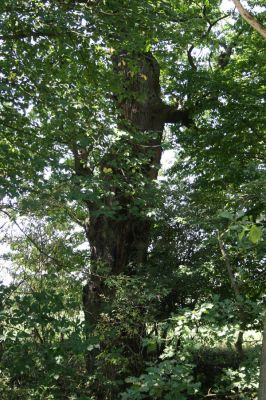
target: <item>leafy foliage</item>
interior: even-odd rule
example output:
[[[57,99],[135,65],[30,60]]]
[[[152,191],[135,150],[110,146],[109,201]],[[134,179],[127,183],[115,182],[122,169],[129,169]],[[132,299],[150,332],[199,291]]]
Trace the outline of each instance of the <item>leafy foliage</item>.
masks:
[[[0,7],[1,72],[0,77],[0,211],[3,222],[1,242],[9,247],[2,259],[11,266],[12,284],[1,286],[0,309],[0,397],[4,399],[67,399],[71,400],[158,399],[197,400],[211,394],[223,399],[256,399],[260,335],[265,307],[265,153],[263,145],[265,138],[265,63],[263,38],[245,24],[235,11],[222,12],[221,1],[101,0],[16,1],[2,0]],[[263,1],[248,1],[253,13],[263,24],[265,17]],[[160,168],[161,150],[173,154],[173,166],[166,171]],[[88,298],[94,306],[86,307]],[[121,259],[126,260],[125,265],[118,265]]]

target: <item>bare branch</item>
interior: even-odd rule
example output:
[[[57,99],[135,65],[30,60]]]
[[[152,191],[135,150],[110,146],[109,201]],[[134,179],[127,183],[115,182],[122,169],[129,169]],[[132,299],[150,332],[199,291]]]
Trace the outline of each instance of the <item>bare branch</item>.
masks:
[[[193,46],[192,44],[187,52],[188,60],[190,65],[192,69],[196,71],[197,69],[197,67],[194,61],[194,59],[192,55],[192,52],[194,48],[194,44]]]
[[[10,214],[6,211],[2,209],[0,209],[0,211],[10,219],[16,225],[19,230],[32,245],[38,250],[40,254],[44,255],[46,258],[50,260],[61,269],[66,267],[65,265],[55,258],[42,249],[42,247],[29,235],[24,230],[18,223],[18,222],[13,220]]]
[[[262,36],[266,39],[266,29],[251,13],[244,8],[239,0],[232,0],[239,12],[243,19],[258,32]]]
[[[204,10],[203,13],[204,16],[209,25],[206,32],[204,32],[201,36],[202,40],[203,39],[207,38],[210,33],[212,28],[220,21],[228,17],[230,14],[223,15],[214,21],[210,21],[207,15],[206,14],[206,10]],[[191,67],[195,72],[197,69],[197,67],[194,61],[192,54],[192,52],[195,46],[192,44],[187,52],[188,60]]]

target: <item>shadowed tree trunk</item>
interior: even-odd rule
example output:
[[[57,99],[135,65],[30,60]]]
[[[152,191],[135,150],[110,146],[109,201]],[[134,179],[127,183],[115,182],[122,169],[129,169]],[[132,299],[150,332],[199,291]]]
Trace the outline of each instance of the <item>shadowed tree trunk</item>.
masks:
[[[126,129],[132,133],[136,132],[143,137],[143,143],[132,144],[131,153],[138,158],[138,153],[147,156],[143,162],[140,176],[147,185],[157,178],[162,153],[161,148],[162,136],[165,123],[177,123],[188,126],[190,122],[187,110],[177,110],[170,106],[164,104],[162,100],[159,80],[160,70],[158,63],[151,53],[129,54],[125,52],[113,57],[114,69],[123,89],[123,96],[116,100],[117,106],[120,111],[121,119],[119,123],[127,127]],[[133,215],[130,211],[133,199],[116,189],[116,199],[120,205],[120,209],[113,218],[105,215],[97,215],[97,204],[87,203],[90,216],[89,221],[86,226],[86,235],[90,245],[91,253],[91,270],[89,279],[83,291],[83,304],[89,333],[91,334],[95,328],[102,312],[106,311],[112,295],[105,285],[104,278],[97,273],[99,264],[108,268],[110,275],[127,274],[129,264],[136,268],[145,262],[149,243],[150,223],[145,217]],[[87,357],[87,369],[90,374],[94,372],[96,359],[96,351],[90,351]],[[82,167],[79,163],[78,154],[76,153],[75,161],[77,174]],[[129,65],[139,71],[132,76]],[[113,151],[109,158],[116,157]],[[108,155],[104,164],[108,166]]]

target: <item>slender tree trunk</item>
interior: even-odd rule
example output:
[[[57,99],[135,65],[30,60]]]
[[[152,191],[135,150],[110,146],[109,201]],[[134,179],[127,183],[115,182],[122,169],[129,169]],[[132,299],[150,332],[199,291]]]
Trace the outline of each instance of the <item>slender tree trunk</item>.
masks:
[[[235,298],[236,303],[238,307],[238,310],[240,322],[240,328],[235,346],[237,352],[241,360],[244,355],[243,344],[243,340],[244,334],[246,327],[246,315],[242,298],[241,297],[239,286],[234,273],[233,269],[226,251],[222,237],[222,235],[218,234],[218,239],[219,245],[223,259],[224,259],[231,285]]]
[[[259,389],[259,393],[258,400],[266,400],[266,314],[265,312],[264,321],[264,326],[263,335],[262,348],[261,357],[260,370]]]
[[[243,6],[239,0],[232,0],[239,12],[243,19],[258,32],[260,33],[260,35],[266,39],[266,28],[246,9]]]

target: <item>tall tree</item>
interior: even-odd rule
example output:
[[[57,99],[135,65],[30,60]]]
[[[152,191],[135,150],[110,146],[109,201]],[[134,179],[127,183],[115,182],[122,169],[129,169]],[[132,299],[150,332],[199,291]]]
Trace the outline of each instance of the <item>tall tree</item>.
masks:
[[[164,127],[169,123],[179,145],[186,147],[187,155],[203,180],[213,175],[213,165],[219,166],[216,172],[214,186],[222,175],[234,186],[230,170],[223,165],[225,153],[229,152],[231,167],[235,162],[235,147],[229,147],[236,140],[243,167],[237,169],[240,180],[253,171],[247,171],[247,167],[252,168],[247,152],[252,151],[253,140],[261,138],[260,128],[263,122],[259,115],[262,107],[260,91],[261,81],[252,69],[252,85],[246,82],[246,70],[250,68],[251,47],[248,37],[237,22],[233,27],[225,22],[228,15],[220,12],[219,1],[179,2],[143,1],[49,1],[11,2],[7,0],[1,4],[2,76],[2,161],[2,195],[18,199],[18,211],[26,214],[35,210],[36,214],[64,213],[83,227],[90,247],[90,264],[86,272],[86,282],[83,292],[83,303],[87,326],[87,335],[92,341],[99,324],[106,314],[110,314],[115,296],[114,290],[107,285],[106,278],[119,275],[132,276],[146,263],[153,221],[151,216],[159,197],[156,183],[164,142]],[[87,355],[87,368],[90,375],[97,367],[99,351],[97,347]],[[115,367],[106,367],[106,376],[111,380],[117,379]],[[241,107],[247,114],[244,121],[234,116]],[[115,398],[116,393],[98,393],[98,398]],[[139,331],[130,343],[132,348],[139,346]],[[239,37],[248,51],[242,55],[239,45]],[[262,68],[262,59],[259,52],[256,56],[258,68]],[[239,92],[249,98],[249,102],[239,97]],[[235,133],[238,130],[242,133],[235,139]],[[208,156],[212,163],[205,162]],[[221,156],[217,157],[218,146]],[[238,63],[231,62],[235,57]]]

